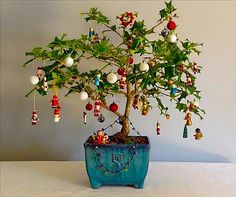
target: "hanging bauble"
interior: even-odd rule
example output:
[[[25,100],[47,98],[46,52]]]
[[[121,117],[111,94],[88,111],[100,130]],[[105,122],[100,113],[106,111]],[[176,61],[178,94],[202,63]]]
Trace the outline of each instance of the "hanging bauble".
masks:
[[[160,124],[157,120],[156,129],[157,136],[158,135],[160,135]]]
[[[71,67],[74,63],[74,60],[69,56],[67,57],[66,57],[64,61],[64,65],[67,67]]]
[[[32,125],[36,125],[38,121],[39,121],[38,116],[36,109],[34,109],[32,113],[32,116],[31,121]]]
[[[87,109],[85,110],[91,111],[93,109],[93,105],[91,103],[87,103],[85,107]]]
[[[58,107],[54,109],[54,122],[59,122],[61,118],[60,115],[61,113],[59,105]]]
[[[145,61],[141,63],[139,67],[139,70],[143,72],[147,72],[149,70],[149,66],[147,62],[146,63]]]
[[[117,72],[119,75],[123,75],[125,71],[125,69],[126,68],[122,67],[118,69]]]
[[[33,75],[30,77],[30,83],[33,85],[37,85],[39,81],[39,78],[37,76]]]
[[[173,34],[169,36],[169,42],[174,43],[178,40],[177,39],[176,35],[173,35]]]
[[[187,138],[188,137],[188,133],[187,126],[185,123],[183,134],[183,138]]]
[[[192,136],[194,136],[196,140],[200,140],[203,136],[203,135],[200,129],[198,128],[196,128],[195,133],[196,134]]]
[[[125,89],[126,85],[126,75],[122,75],[122,76],[119,81],[120,89]]]
[[[166,28],[164,28],[161,32],[161,34],[163,37],[167,37],[169,33],[169,30]]]
[[[115,112],[118,110],[118,106],[114,101],[109,107],[110,111]]]
[[[56,108],[59,107],[59,100],[57,96],[58,95],[54,95],[51,101],[51,106],[52,108]]]
[[[105,120],[105,118],[101,113],[98,117],[98,122],[103,123]]]
[[[102,104],[100,100],[96,100],[94,104],[94,116],[97,117],[98,117],[101,111],[102,105]]]
[[[178,88],[177,90],[176,85],[173,85],[171,89],[171,92],[169,92],[173,95],[177,94],[178,92]]]
[[[112,72],[107,75],[107,80],[109,83],[114,84],[117,80],[117,75],[114,73]]]
[[[174,21],[170,20],[167,25],[167,28],[170,30],[174,30],[176,27],[176,25]]]
[[[83,112],[83,123],[86,124],[87,122],[87,113],[85,112]]]
[[[93,83],[97,86],[101,85],[100,84],[100,80],[101,74],[97,74],[96,78],[95,79],[95,83]]]
[[[185,117],[186,123],[187,126],[191,126],[192,125],[191,116],[192,116],[190,112],[187,112]]]
[[[127,62],[129,64],[133,64],[134,61],[132,56],[129,56]]]
[[[88,93],[84,91],[80,92],[80,99],[83,100],[87,100],[88,98]]]

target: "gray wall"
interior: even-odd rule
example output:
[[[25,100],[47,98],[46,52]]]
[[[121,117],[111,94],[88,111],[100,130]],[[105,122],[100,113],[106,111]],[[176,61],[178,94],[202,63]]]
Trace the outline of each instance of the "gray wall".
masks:
[[[46,97],[37,96],[37,107],[39,114],[40,122],[38,126],[32,126],[30,121],[33,105],[32,97],[27,100],[24,96],[31,87],[28,77],[36,71],[30,66],[27,70],[19,66],[28,59],[24,56],[24,52],[36,46],[44,46],[57,35],[67,32],[70,38],[77,37],[80,33],[87,32],[90,25],[100,31],[95,24],[85,24],[79,13],[86,11],[92,6],[98,6],[108,17],[113,17],[125,11],[139,11],[139,17],[145,19],[149,26],[156,21],[159,9],[163,7],[162,1],[83,1],[1,1],[1,160],[84,160],[83,142],[91,134],[98,129],[112,122],[116,117],[112,114],[105,111],[106,121],[103,126],[93,118],[91,113],[88,117],[88,125],[82,125],[82,114],[85,102],[80,101],[77,94],[67,98],[63,98],[63,91],[59,92],[61,104],[63,108],[62,117],[60,124],[54,124],[50,105],[51,93]],[[133,111],[131,118],[138,130],[144,135],[150,136],[152,145],[151,154],[151,160],[164,161],[196,161],[219,162],[236,162],[236,140],[236,106],[235,102],[236,92],[236,47],[236,28],[235,24],[236,12],[236,1],[175,1],[180,18],[177,19],[178,27],[177,31],[180,38],[188,38],[194,41],[201,41],[205,43],[201,58],[192,57],[205,67],[201,76],[199,76],[198,84],[202,92],[203,99],[200,103],[201,107],[206,108],[207,114],[202,122],[195,118],[193,125],[189,130],[189,139],[183,139],[182,134],[184,122],[184,114],[179,114],[175,109],[171,108],[172,117],[170,121],[165,120],[156,110],[152,110],[147,117],[142,117],[139,112]],[[205,137],[200,141],[195,141],[192,135],[196,127],[200,127]],[[161,136],[155,136],[155,125],[157,120],[161,120]],[[92,64],[84,63],[80,66],[82,70],[88,69]],[[116,96],[115,100],[122,106],[122,101]],[[118,126],[113,130],[119,130]],[[115,133],[111,130],[110,134]]]

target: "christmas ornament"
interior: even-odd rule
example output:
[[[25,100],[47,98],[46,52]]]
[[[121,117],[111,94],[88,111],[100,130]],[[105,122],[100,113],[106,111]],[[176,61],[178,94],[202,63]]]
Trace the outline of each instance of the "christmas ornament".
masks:
[[[32,125],[36,125],[39,120],[38,117],[36,109],[34,109],[32,113],[32,116],[31,121]]]
[[[193,85],[192,80],[189,74],[187,74],[186,77],[186,83],[188,86],[192,86]]]
[[[157,120],[156,129],[157,135],[160,135],[160,124]]]
[[[126,68],[122,67],[118,69],[117,72],[119,75],[123,75],[125,71],[125,69]]]
[[[168,79],[168,85],[171,85],[169,86],[173,85],[174,81],[170,79],[169,81]]]
[[[103,123],[105,120],[105,118],[101,113],[98,117],[98,122]]]
[[[100,75],[99,73],[96,77],[95,81],[95,85],[98,86],[99,86],[100,82],[101,73]]]
[[[95,36],[95,32],[93,28],[89,28],[89,38],[93,38],[91,37]]]
[[[170,35],[169,38],[169,42],[174,43],[178,40],[177,39],[176,35]]]
[[[192,125],[191,116],[192,116],[190,112],[187,112],[185,117],[186,123],[187,126],[191,126]]]
[[[185,123],[183,134],[183,138],[187,138],[188,137],[188,133],[187,126]]]
[[[84,91],[80,92],[80,99],[83,100],[83,101],[88,99],[88,93]]]
[[[74,63],[74,60],[69,56],[67,57],[66,57],[64,61],[64,65],[67,67],[71,67]]]
[[[86,124],[87,122],[86,123],[87,119],[87,113],[85,112],[83,112],[83,123]]]
[[[142,110],[142,115],[147,115],[147,114],[149,110],[149,106],[147,101],[145,99],[143,102],[142,108],[141,112]]]
[[[100,100],[96,100],[94,104],[94,116],[97,117],[98,117],[101,111],[102,105],[102,104]]]
[[[176,27],[176,25],[174,21],[170,20],[167,25],[167,28],[170,30],[174,30]]]
[[[114,101],[109,107],[110,111],[115,112],[118,110],[118,106]]]
[[[195,135],[193,135],[195,138],[195,140],[200,140],[203,136],[203,135],[200,129],[198,127],[195,131]]]
[[[47,92],[48,88],[48,85],[46,77],[44,77],[43,82],[43,86],[42,87],[45,92]]]
[[[112,72],[108,74],[107,77],[107,81],[112,84],[114,84],[117,80],[117,75],[113,72]]]
[[[169,33],[169,30],[166,28],[164,28],[161,32],[161,34],[163,37],[167,37]]]
[[[37,68],[36,75],[39,79],[40,80],[43,76],[43,70],[39,65]]]
[[[93,109],[93,105],[91,103],[87,103],[85,107],[87,109],[85,110],[91,111]]]
[[[170,114],[167,113],[165,116],[167,120],[170,120],[171,117]]]
[[[39,78],[37,76],[33,75],[30,77],[30,83],[33,85],[37,85],[39,81]]]
[[[174,94],[178,93],[178,88],[177,90],[176,85],[173,85],[171,89],[171,93],[170,91],[171,95],[176,95]]]
[[[125,28],[126,27],[131,24],[132,24],[132,23],[134,19],[134,17],[133,13],[129,12],[124,12],[126,13],[122,14],[120,18],[119,18],[121,22],[121,26],[122,24]]]
[[[54,122],[59,122],[61,118],[60,116],[61,110],[59,106],[57,106],[54,110]]]
[[[102,144],[108,144],[109,142],[109,138],[108,134],[105,133],[102,140]]]
[[[198,66],[195,62],[193,65],[193,70],[194,74],[198,73],[199,69],[198,70]]]
[[[103,139],[105,132],[104,134],[104,130],[98,130],[97,133],[96,140],[98,144],[102,144]]]
[[[184,71],[184,64],[179,64],[178,66],[178,70],[182,72]]]
[[[59,100],[57,96],[58,95],[54,95],[51,101],[51,107],[54,108],[58,108],[59,106]]]
[[[119,81],[120,89],[125,89],[126,85],[126,73],[124,72]]]
[[[131,56],[129,57],[128,58],[127,63],[129,64],[133,64],[134,61],[132,56]]]
[[[145,61],[141,63],[139,67],[139,70],[143,72],[147,72],[149,70],[149,66],[147,62],[146,63]]]
[[[134,99],[133,100],[133,104],[132,105],[134,109],[138,109],[139,108],[140,100],[139,95],[135,95]]]

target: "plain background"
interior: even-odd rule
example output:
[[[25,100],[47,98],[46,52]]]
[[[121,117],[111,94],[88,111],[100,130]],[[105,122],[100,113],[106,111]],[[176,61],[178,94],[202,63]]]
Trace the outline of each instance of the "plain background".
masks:
[[[23,96],[32,88],[28,78],[36,71],[32,64],[26,69],[20,67],[28,58],[24,56],[25,51],[28,51],[37,46],[44,46],[53,39],[56,35],[60,36],[64,32],[68,34],[68,38],[78,37],[82,33],[88,32],[89,27],[94,27],[98,33],[103,29],[93,23],[87,24],[79,14],[88,10],[93,6],[99,7],[110,19],[126,11],[138,11],[140,18],[145,20],[149,27],[157,21],[159,11],[164,5],[163,1],[34,1],[1,1],[1,160],[84,160],[83,144],[86,138],[95,131],[113,122],[116,117],[109,112],[104,112],[106,119],[104,124],[99,124],[90,112],[88,116],[88,125],[82,125],[82,114],[86,103],[79,100],[78,93],[67,98],[63,98],[64,91],[59,92],[62,109],[62,118],[59,124],[53,123],[53,116],[50,107],[51,93],[46,97],[37,96],[37,107],[40,121],[37,126],[32,126],[30,120],[33,107],[32,96],[28,99]],[[141,116],[139,111],[133,111],[131,118],[136,128],[144,135],[150,136],[151,146],[151,160],[160,161],[236,162],[236,100],[236,27],[235,23],[236,13],[236,1],[174,1],[180,19],[176,19],[178,36],[182,39],[188,38],[193,41],[204,42],[203,52],[200,57],[193,57],[204,69],[197,82],[203,98],[200,103],[201,107],[205,109],[207,113],[203,121],[194,117],[193,126],[189,128],[189,138],[183,140],[182,135],[184,123],[184,115],[171,107],[171,120],[167,121],[164,117],[160,117],[159,112],[154,108],[147,117]],[[196,127],[201,127],[204,137],[201,141],[195,141],[192,135]],[[97,66],[94,61],[93,63],[83,63],[79,69],[84,70]],[[156,137],[155,126],[158,119],[161,123],[161,135]],[[122,109],[122,100],[118,97],[110,98],[110,102],[115,100]],[[121,127],[117,126],[108,133],[112,134]]]

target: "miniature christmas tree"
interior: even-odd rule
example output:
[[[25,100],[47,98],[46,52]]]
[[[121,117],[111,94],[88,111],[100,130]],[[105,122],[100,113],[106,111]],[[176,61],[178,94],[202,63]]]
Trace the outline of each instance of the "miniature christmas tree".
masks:
[[[192,42],[187,39],[184,41],[180,41],[177,36],[176,31],[177,26],[175,20],[177,16],[176,10],[171,1],[165,4],[165,8],[160,11],[160,19],[152,27],[148,28],[145,24],[145,20],[138,20],[138,13],[126,12],[117,17],[119,25],[113,23],[96,8],[92,8],[86,13],[81,14],[85,17],[86,22],[93,21],[102,26],[102,36],[90,28],[89,33],[81,35],[79,39],[66,39],[66,33],[61,38],[57,37],[45,47],[36,47],[31,51],[26,53],[27,56],[33,56],[33,58],[26,62],[24,66],[35,60],[41,60],[46,63],[42,67],[38,67],[36,75],[31,77],[31,83],[36,86],[27,95],[35,91],[44,96],[47,94],[48,88],[54,90],[54,96],[51,102],[54,112],[56,122],[60,121],[60,109],[57,92],[57,88],[64,88],[68,89],[67,95],[78,92],[82,100],[89,98],[93,103],[89,102],[86,106],[86,111],[94,110],[94,115],[99,117],[99,120],[104,121],[104,117],[101,116],[101,109],[103,108],[112,112],[119,116],[122,126],[122,130],[113,136],[116,141],[123,142],[127,141],[130,130],[129,125],[129,117],[132,107],[135,109],[141,108],[142,115],[147,115],[148,111],[152,108],[148,98],[155,98],[161,114],[165,115],[168,120],[169,116],[168,109],[163,103],[163,97],[169,97],[171,102],[175,102],[178,110],[187,114],[185,118],[187,127],[191,125],[191,114],[197,114],[202,120],[202,116],[205,112],[198,105],[197,100],[200,100],[200,92],[196,86],[196,75],[200,72],[202,67],[195,62],[190,61],[190,57],[192,53],[200,54],[198,47],[203,44]],[[124,114],[120,114],[117,103],[108,104],[106,101],[107,96],[118,94],[123,95],[126,100]],[[103,64],[101,67],[85,72],[80,72],[80,62],[84,59],[94,59]],[[118,44],[113,43],[112,39],[116,36],[120,39]],[[158,132],[160,135],[160,124],[158,124]],[[155,39],[151,41],[150,36],[155,37]],[[110,72],[105,72],[109,66]],[[165,29],[159,29],[164,25]],[[185,132],[184,137],[187,137]],[[84,115],[86,119],[86,113]]]

